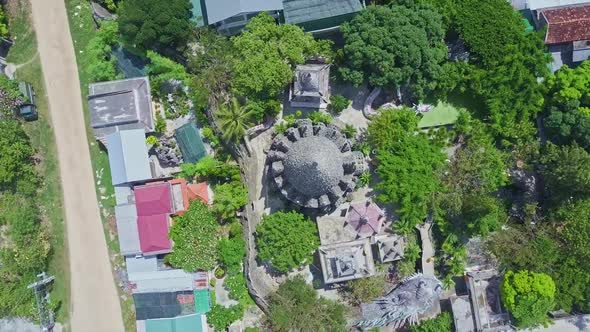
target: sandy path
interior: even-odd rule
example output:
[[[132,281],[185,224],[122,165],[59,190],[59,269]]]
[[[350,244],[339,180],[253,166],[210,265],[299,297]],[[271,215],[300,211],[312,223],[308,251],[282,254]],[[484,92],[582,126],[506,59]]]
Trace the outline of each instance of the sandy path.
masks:
[[[31,0],[33,18],[49,101],[51,118],[56,140],[64,200],[71,278],[71,319],[70,324],[72,332],[115,332],[124,331],[120,305],[112,273],[98,207],[83,114],[79,80],[73,46],[63,0]]]

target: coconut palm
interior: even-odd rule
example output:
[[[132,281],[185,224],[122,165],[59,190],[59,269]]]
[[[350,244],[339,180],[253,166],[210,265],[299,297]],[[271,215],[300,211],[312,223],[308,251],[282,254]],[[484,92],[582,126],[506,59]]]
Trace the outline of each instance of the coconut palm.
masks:
[[[254,113],[252,109],[249,105],[241,105],[237,98],[233,97],[228,103],[221,105],[219,109],[215,114],[216,121],[222,133],[223,139],[227,141],[236,142],[240,140],[245,134],[247,129],[253,125],[253,119]]]

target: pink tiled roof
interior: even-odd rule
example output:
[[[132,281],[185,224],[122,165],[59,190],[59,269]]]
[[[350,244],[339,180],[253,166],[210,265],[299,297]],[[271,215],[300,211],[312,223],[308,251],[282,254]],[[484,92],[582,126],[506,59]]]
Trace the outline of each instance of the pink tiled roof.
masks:
[[[557,44],[575,41],[590,39],[590,5],[584,6],[570,7],[546,10],[542,12],[548,24],[547,34],[545,40],[546,44]]]
[[[349,208],[347,217],[348,223],[357,233],[357,237],[368,237],[376,234],[380,231],[384,216],[383,211],[375,204],[367,200],[366,202],[352,203]]]
[[[171,251],[172,245],[168,235],[169,229],[169,225],[168,221],[169,217],[167,214],[158,214],[160,215],[144,216],[139,216],[137,220],[141,251],[144,253],[163,252]]]
[[[169,183],[155,183],[141,186],[136,186],[134,189],[137,212],[137,216],[148,216],[173,213],[171,187]]]

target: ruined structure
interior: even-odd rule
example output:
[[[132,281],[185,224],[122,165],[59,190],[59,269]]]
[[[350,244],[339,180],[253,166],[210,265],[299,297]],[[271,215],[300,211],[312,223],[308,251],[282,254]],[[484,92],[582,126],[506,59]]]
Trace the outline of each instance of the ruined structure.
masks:
[[[362,153],[357,151],[351,151],[351,144],[335,126],[321,124],[315,125],[308,119],[296,121],[296,127],[288,129],[285,134],[276,137],[271,147],[267,160],[270,166],[270,177],[284,197],[298,205],[307,208],[329,211],[342,203],[345,196],[354,190],[356,177],[364,171],[366,167]]]
[[[440,281],[434,277],[426,276],[420,274],[416,274],[403,280],[398,286],[383,297],[375,300],[371,303],[362,305],[362,312],[363,318],[355,324],[361,328],[380,327],[392,324],[397,328],[408,322],[413,325],[418,320],[418,316],[426,312],[438,302],[442,289],[442,285]]]

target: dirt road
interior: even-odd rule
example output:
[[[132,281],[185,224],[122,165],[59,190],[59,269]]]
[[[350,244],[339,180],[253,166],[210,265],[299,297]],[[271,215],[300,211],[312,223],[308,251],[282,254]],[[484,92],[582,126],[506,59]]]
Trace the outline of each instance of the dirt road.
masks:
[[[77,67],[65,9],[64,0],[31,0],[33,18],[49,101],[51,118],[56,140],[64,200],[71,278],[71,316],[70,327],[73,332],[115,332],[124,331],[120,305],[112,273],[97,201],[84,120]]]

